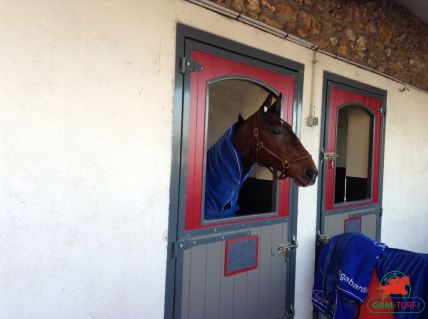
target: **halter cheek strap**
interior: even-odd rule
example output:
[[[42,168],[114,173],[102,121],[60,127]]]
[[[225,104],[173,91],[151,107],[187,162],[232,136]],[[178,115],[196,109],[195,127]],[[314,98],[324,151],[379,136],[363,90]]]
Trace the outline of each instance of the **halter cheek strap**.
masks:
[[[275,169],[273,165],[267,165],[263,163],[258,160],[258,153],[263,150],[265,151],[281,163],[281,168],[277,169],[281,172],[278,178],[280,179],[284,179],[288,177],[287,170],[290,166],[290,164],[306,159],[311,157],[310,153],[292,160],[283,159],[276,153],[264,145],[264,144],[260,136],[260,133],[258,119],[258,113],[257,111],[255,121],[256,119],[256,126],[253,130],[253,135],[256,140],[256,161],[260,166],[265,167],[274,174],[274,169]]]

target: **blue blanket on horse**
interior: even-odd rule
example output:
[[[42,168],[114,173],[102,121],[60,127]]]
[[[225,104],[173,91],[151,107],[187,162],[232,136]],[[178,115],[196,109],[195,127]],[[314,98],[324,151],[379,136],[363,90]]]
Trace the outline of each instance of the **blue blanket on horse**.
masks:
[[[321,250],[318,263],[316,268],[312,300],[315,307],[322,311],[329,318],[353,318],[355,310],[355,303],[363,303],[367,296],[368,288],[371,278],[373,268],[377,260],[387,246],[376,242],[361,233],[347,233],[336,236],[325,246]]]
[[[410,318],[414,319],[418,318],[428,319],[428,254],[422,254],[393,248],[389,248],[383,253],[376,266],[377,274],[380,281],[381,285],[387,284],[386,280],[390,278],[408,276],[410,282],[406,290],[407,296],[396,295],[394,299],[401,302],[401,305],[405,305],[406,302],[416,302],[417,309],[403,309],[394,308],[394,318],[405,319]],[[425,306],[425,310],[420,313],[410,313],[410,310],[416,312],[422,309]],[[388,290],[385,294],[389,294]]]
[[[238,201],[239,191],[243,183],[253,169],[254,165],[244,173],[243,168],[242,161],[238,152],[232,143],[232,138],[236,124],[227,130],[225,134],[213,145],[210,148],[207,153],[205,184],[205,218],[221,218],[233,216],[239,209]]]

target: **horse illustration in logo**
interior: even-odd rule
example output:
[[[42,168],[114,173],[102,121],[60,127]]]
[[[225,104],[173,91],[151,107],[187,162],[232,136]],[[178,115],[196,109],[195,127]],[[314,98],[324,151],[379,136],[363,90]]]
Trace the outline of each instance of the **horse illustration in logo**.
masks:
[[[381,295],[382,299],[392,294],[397,295],[407,296],[409,292],[407,290],[406,286],[410,286],[410,279],[408,275],[401,277],[397,276],[387,279],[386,283],[383,285],[381,284],[379,288]]]

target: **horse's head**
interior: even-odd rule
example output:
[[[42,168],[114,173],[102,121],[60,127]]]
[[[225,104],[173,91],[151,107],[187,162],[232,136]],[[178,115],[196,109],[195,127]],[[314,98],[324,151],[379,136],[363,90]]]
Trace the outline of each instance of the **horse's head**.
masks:
[[[241,143],[245,142],[249,146],[246,153],[251,155],[251,161],[266,167],[271,170],[276,170],[280,173],[279,178],[284,178],[289,177],[293,178],[298,186],[309,186],[314,184],[318,173],[317,169],[310,155],[293,131],[291,126],[280,117],[281,103],[281,94],[273,103],[273,96],[269,95],[258,110],[258,111],[245,121],[245,130],[247,137],[246,141],[241,140]]]

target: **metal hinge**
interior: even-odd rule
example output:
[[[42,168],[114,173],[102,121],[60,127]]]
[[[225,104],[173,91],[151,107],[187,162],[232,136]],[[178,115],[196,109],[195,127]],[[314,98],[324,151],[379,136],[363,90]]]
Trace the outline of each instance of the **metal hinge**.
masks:
[[[188,71],[195,72],[200,72],[204,70],[204,66],[194,61],[188,60],[187,61],[186,57],[181,57],[180,60],[180,73],[184,74]]]
[[[182,242],[172,242],[171,245],[171,258],[172,258],[176,259],[178,256],[178,251],[184,247]]]
[[[318,230],[316,239],[317,245],[318,246],[327,244],[329,240],[334,236],[330,234],[321,234]]]
[[[294,305],[292,304],[290,304],[289,310],[287,316],[288,319],[293,319],[295,315]]]
[[[292,242],[288,244],[282,244],[275,246],[277,247],[272,247],[272,254],[275,256],[283,255],[285,263],[286,262],[290,261],[289,260],[290,255],[292,251],[298,248],[298,243],[295,236],[293,236]]]
[[[382,217],[383,215],[383,208],[379,208],[379,217]]]
[[[386,107],[384,106],[380,107],[379,106],[378,112],[379,110],[379,113],[385,116],[386,114]]]
[[[170,257],[173,258],[177,258],[177,242],[171,242],[171,246],[170,253],[171,251]]]

